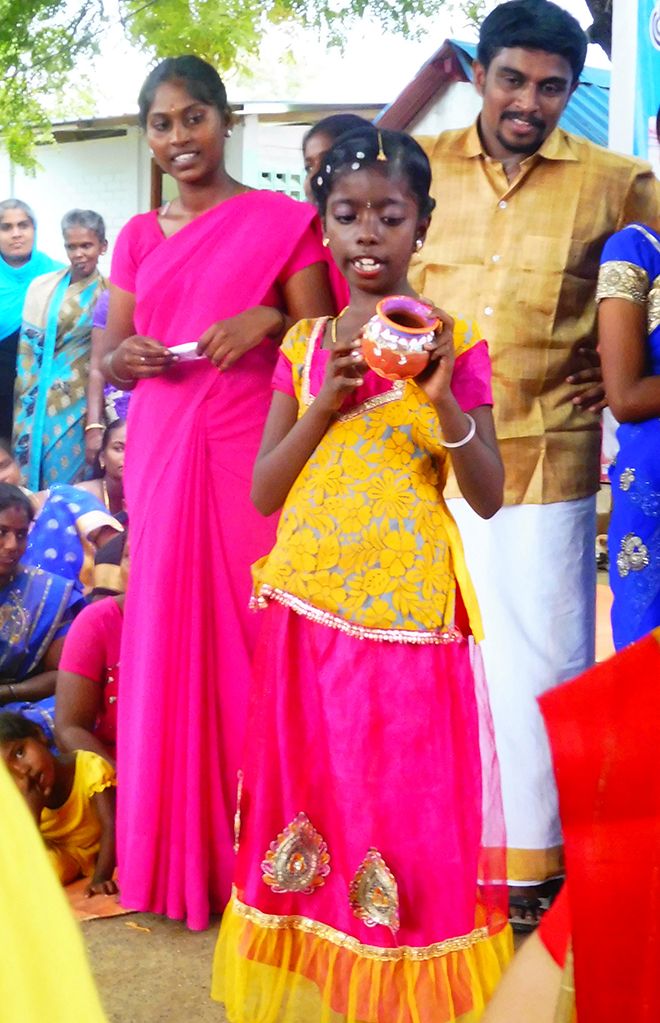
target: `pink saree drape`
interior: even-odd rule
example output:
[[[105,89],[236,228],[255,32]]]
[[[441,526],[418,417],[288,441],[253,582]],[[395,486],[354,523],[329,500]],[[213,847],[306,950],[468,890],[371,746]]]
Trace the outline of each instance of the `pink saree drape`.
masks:
[[[125,482],[130,517],[131,577],[122,642],[122,685],[118,730],[118,858],[123,905],[186,920],[193,930],[207,926],[209,913],[220,910],[228,897],[233,866],[232,832],[237,770],[242,746],[251,654],[259,619],[247,610],[251,586],[249,565],[272,546],[276,519],[262,519],[248,501],[251,473],[270,399],[270,382],[277,351],[275,343],[268,338],[221,374],[206,360],[183,364],[161,378],[139,383],[130,404]],[[112,280],[125,289],[134,277],[136,331],[169,345],[197,339],[211,323],[273,298],[278,277],[291,268],[314,215],[312,208],[272,193],[250,191],[211,210],[168,239],[154,239],[156,216],[137,218],[124,229],[131,236],[118,243]],[[313,241],[302,265],[324,259]]]

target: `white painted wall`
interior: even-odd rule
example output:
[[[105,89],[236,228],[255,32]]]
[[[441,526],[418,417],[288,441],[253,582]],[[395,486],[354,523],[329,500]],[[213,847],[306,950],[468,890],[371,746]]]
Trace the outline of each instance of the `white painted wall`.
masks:
[[[629,154],[633,153],[636,76],[637,72],[636,61],[638,33],[638,7],[637,0],[614,0],[612,35],[612,60],[609,111],[609,147],[615,151]]]
[[[461,128],[466,127],[474,121],[481,108],[481,99],[472,83],[464,82],[452,82],[441,96],[433,100],[416,118],[409,129],[410,134],[434,136],[445,130]]]
[[[53,257],[64,260],[60,223],[62,216],[73,207],[92,209],[101,214],[105,221],[110,246],[108,255],[103,260],[101,266],[104,271],[109,271],[111,249],[119,230],[130,217],[149,208],[150,184],[150,159],[147,147],[137,128],[129,127],[126,136],[77,142],[57,143],[39,147],[37,153],[40,169],[33,177],[19,168],[11,168],[4,154],[0,160],[0,199],[12,195],[25,201],[34,209],[37,218],[39,247]]]

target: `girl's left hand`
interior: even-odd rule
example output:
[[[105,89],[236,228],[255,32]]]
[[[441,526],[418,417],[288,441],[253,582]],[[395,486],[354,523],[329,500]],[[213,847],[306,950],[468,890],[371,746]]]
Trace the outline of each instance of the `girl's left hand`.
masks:
[[[246,352],[255,347],[268,335],[277,335],[281,333],[285,324],[284,314],[278,309],[266,306],[257,306],[229,318],[219,321],[206,330],[198,340],[197,350],[199,355],[204,355],[221,371],[228,369]]]
[[[117,894],[119,890],[115,879],[97,880],[93,879],[85,888],[84,896],[86,899],[98,894],[110,895]]]
[[[434,341],[430,343],[428,347],[431,352],[430,360],[428,366],[416,379],[418,384],[425,392],[431,401],[435,403],[445,398],[450,392],[450,387],[455,361],[454,336],[454,319],[445,311],[429,303],[432,312],[441,322],[436,330]]]

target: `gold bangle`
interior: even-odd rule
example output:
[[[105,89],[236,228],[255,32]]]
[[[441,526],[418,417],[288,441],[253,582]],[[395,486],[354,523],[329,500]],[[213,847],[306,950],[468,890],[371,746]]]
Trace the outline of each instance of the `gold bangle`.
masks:
[[[85,432],[95,429],[99,429],[103,430],[105,429],[105,425],[101,423],[90,423],[85,426],[84,431]]]

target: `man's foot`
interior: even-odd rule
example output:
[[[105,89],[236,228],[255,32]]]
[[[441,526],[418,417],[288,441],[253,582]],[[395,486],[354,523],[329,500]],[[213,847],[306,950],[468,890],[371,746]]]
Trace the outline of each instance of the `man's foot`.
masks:
[[[563,883],[563,879],[555,879],[537,885],[525,886],[510,886],[509,891],[509,921],[515,933],[529,933],[537,928],[542,917],[554,900]]]

